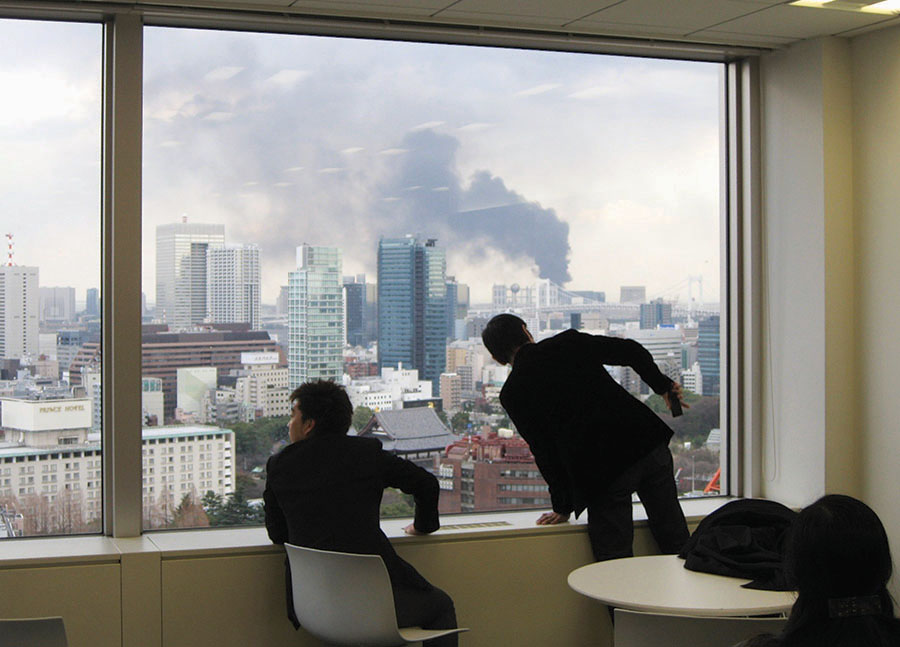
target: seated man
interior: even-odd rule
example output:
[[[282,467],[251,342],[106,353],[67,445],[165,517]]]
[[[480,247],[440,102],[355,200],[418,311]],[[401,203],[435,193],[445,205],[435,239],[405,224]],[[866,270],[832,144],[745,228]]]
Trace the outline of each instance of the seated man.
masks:
[[[429,629],[455,628],[457,624],[452,600],[446,593],[427,582],[413,567],[398,556],[379,526],[380,504],[384,487],[395,487],[415,497],[415,521],[404,529],[407,534],[417,535],[431,533],[439,528],[438,511],[439,486],[434,476],[412,463],[383,451],[379,441],[346,435],[351,424],[352,406],[344,389],[332,382],[318,381],[303,384],[291,394],[292,414],[288,427],[291,444],[269,459],[264,497],[266,526],[270,539],[277,544],[287,543],[318,549],[361,554],[379,554],[383,559],[391,581],[399,627],[416,626]],[[424,643],[429,647],[449,647],[457,645],[458,637],[454,634]],[[299,628],[293,609],[290,583],[288,582],[288,617]]]

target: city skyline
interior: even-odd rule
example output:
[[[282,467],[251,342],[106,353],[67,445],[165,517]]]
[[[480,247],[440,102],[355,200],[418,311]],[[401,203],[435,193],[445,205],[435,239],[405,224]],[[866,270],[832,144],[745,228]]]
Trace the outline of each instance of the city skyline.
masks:
[[[346,274],[374,274],[376,237],[415,234],[437,237],[448,247],[448,267],[460,282],[471,285],[473,303],[490,301],[488,277],[497,282],[524,284],[542,273],[571,289],[615,292],[618,285],[646,284],[649,297],[674,296],[689,275],[703,275],[707,301],[719,300],[718,89],[720,65],[458,46],[146,28],[144,139],[144,292],[155,303],[153,228],[188,216],[190,222],[225,224],[228,243],[259,244],[263,266],[262,302],[272,304],[291,266],[292,249],[303,243],[342,247]],[[1,180],[4,212],[15,214],[16,264],[42,266],[42,285],[86,288],[99,287],[99,164],[100,28],[95,25],[44,25],[2,21],[0,31],[10,50],[0,72],[13,90],[0,112],[5,142],[18,165]],[[69,218],[50,229],[44,226],[48,215],[64,210]],[[34,178],[63,177],[49,193]],[[40,138],[43,158],[33,155],[35,138]],[[52,74],[35,74],[35,67],[54,69]],[[96,60],[96,67],[68,63]]]

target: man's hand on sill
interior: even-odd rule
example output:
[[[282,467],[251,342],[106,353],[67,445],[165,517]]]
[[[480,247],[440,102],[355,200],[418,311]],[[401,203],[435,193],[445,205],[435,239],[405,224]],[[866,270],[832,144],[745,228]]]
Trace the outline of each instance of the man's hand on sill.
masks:
[[[535,523],[538,525],[553,525],[568,522],[570,515],[569,513],[563,514],[550,511],[542,514]]]

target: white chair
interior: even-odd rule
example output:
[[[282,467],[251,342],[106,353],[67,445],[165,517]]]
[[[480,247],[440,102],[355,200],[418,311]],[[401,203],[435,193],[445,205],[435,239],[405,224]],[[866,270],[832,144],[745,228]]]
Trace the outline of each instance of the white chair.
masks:
[[[59,617],[48,617],[46,618],[18,619],[0,619],[0,647],[68,647],[63,619]]]
[[[416,627],[398,628],[390,580],[381,556],[354,554],[326,551],[285,544],[291,571],[294,611],[303,628],[312,635],[331,645],[370,647],[398,647],[468,630],[463,628],[427,630]]]
[[[728,647],[736,644],[743,640],[762,633],[779,634],[784,627],[787,618],[715,617],[676,616],[624,610],[616,608],[614,613],[615,619],[614,631],[615,637],[614,643],[616,647]]]

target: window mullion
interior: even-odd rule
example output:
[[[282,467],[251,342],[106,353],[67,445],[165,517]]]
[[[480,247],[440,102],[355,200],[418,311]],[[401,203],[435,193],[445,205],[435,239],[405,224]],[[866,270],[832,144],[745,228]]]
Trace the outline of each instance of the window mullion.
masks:
[[[138,536],[141,531],[141,242],[142,84],[142,19],[137,13],[119,13],[107,20],[104,33],[103,144],[103,178],[102,199],[103,221],[103,325],[102,344],[104,504],[104,529],[106,534],[117,537]]]

